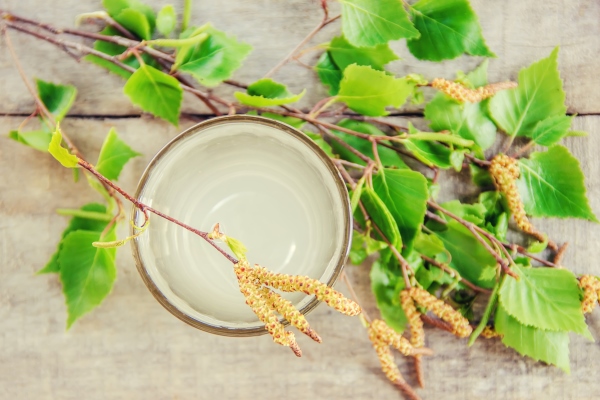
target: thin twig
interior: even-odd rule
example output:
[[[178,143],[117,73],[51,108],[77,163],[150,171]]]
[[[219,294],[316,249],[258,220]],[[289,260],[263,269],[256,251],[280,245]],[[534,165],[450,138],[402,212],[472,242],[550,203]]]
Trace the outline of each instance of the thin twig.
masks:
[[[352,284],[347,275],[345,271],[342,271],[341,276],[341,277],[348,289],[352,298],[356,303],[360,305],[360,303]],[[362,313],[366,320],[370,323],[372,321],[365,309],[361,306]]]
[[[487,294],[491,294],[491,291],[480,287],[467,280],[458,274],[458,272],[444,263],[439,262],[436,260],[421,254],[421,258],[425,261],[449,273],[452,277],[459,276],[461,282],[462,282],[473,290],[479,292]]]

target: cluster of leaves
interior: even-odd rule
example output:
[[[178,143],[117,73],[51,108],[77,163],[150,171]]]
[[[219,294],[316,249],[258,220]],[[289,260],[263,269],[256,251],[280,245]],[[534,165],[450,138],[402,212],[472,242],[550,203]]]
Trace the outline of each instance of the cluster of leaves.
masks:
[[[547,149],[518,160],[521,173],[517,185],[527,213],[535,217],[571,217],[597,221],[587,201],[583,174],[576,158],[560,142],[565,136],[581,134],[570,130],[572,117],[566,115],[565,98],[558,70],[556,49],[547,57],[520,71],[518,86],[479,103],[463,103],[439,91],[423,108],[431,132],[423,132],[410,124],[400,136],[383,125],[350,118],[339,120],[332,132],[336,139],[308,133],[332,157],[359,164],[354,172],[359,179],[350,185],[351,202],[357,226],[349,258],[356,264],[377,253],[370,275],[374,294],[384,321],[400,333],[407,324],[398,293],[406,287],[401,259],[412,269],[411,283],[445,298],[473,322],[481,317],[474,315],[472,305],[482,292],[473,292],[472,285],[494,292],[489,301],[487,315],[505,344],[524,354],[568,370],[568,331],[590,337],[580,307],[580,292],[575,275],[567,270],[532,267],[528,258],[516,258],[511,268],[519,279],[503,274],[489,250],[491,243],[479,240],[464,221],[494,236],[499,242],[505,241],[511,216],[504,194],[496,190],[487,170],[467,160],[489,157],[500,130],[510,138],[523,137]],[[411,6],[396,0],[339,0],[342,7],[342,33],[323,46],[325,50],[313,68],[331,96],[324,101],[319,111],[340,102],[365,117],[386,116],[390,107],[399,108],[408,100],[423,102],[423,88],[429,81],[419,74],[397,77],[384,69],[386,64],[397,59],[388,42],[406,38],[409,51],[420,60],[440,61],[464,54],[493,57],[482,36],[478,20],[467,0],[421,0]],[[150,47],[176,49],[167,70],[146,54],[132,54],[123,60],[133,73],[92,54],[87,59],[126,79],[124,93],[142,109],[177,125],[183,99],[181,84],[174,75],[184,72],[209,89],[232,77],[252,48],[209,24],[186,28],[171,40],[177,21],[172,6],[165,6],[156,17],[152,9],[136,0],[103,0],[107,14]],[[103,187],[93,184],[107,198],[107,205],[89,204],[78,210],[60,211],[73,217],[61,240],[57,252],[42,272],[59,272],[64,287],[69,313],[68,325],[101,302],[115,279],[114,250],[92,247],[92,242],[114,240],[114,202]],[[439,212],[436,218],[427,217],[428,201],[436,198],[439,186],[425,173],[426,169],[470,172],[473,182],[482,190],[476,202],[466,203],[455,200],[440,205],[458,219]],[[238,102],[250,108],[278,107],[298,101],[305,92],[294,94],[283,84],[265,77],[249,85],[246,91],[234,93]],[[116,180],[125,163],[137,154],[110,131],[100,153],[96,168],[109,179]],[[39,96],[58,122],[64,117],[76,95],[75,88],[38,81]],[[51,127],[45,126],[39,131],[9,133],[12,138],[42,151],[61,144]],[[487,85],[487,60],[469,74],[459,73],[456,80],[469,89]],[[125,47],[99,40],[93,48],[110,56],[118,56],[129,50]],[[261,111],[262,116],[277,119],[301,129],[305,120]],[[547,244],[534,242],[528,251],[541,253]],[[121,33],[110,26],[102,32],[113,37]],[[377,139],[375,147],[371,141],[350,132]],[[374,167],[356,152],[373,159]]]

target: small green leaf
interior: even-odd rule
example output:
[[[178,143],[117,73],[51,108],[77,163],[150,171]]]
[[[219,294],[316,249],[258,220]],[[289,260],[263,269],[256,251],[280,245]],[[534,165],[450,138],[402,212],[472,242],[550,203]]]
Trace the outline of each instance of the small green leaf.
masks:
[[[385,236],[385,237],[396,249],[400,250],[402,247],[402,239],[397,225],[394,218],[385,204],[373,189],[365,187],[362,192],[361,199],[363,204],[371,219]],[[375,238],[380,237],[382,241],[386,241],[379,234],[375,234]]]
[[[243,104],[258,107],[264,107],[282,105],[296,102],[302,98],[305,93],[305,90],[296,95],[292,94],[285,85],[276,82],[269,78],[263,78],[249,85],[247,89],[247,93],[237,92],[234,93],[235,97]]]
[[[414,249],[418,252],[427,256],[433,258],[442,253],[447,253],[447,252],[443,243],[438,237],[433,234],[426,234],[421,231],[419,231],[414,241]]]
[[[245,259],[246,257],[247,250],[246,246],[239,240],[228,236],[226,238],[226,243],[230,249],[238,259]]]
[[[132,158],[141,155],[141,154],[134,151],[124,142],[119,138],[114,128],[111,128],[105,139],[103,146],[102,146],[96,167],[97,171],[110,180],[117,180],[124,165]]]
[[[492,186],[494,183],[492,178],[488,170],[477,166],[472,163],[469,165],[471,177],[474,184],[481,187]]]
[[[161,9],[157,15],[156,23],[156,27],[161,34],[167,37],[175,28],[177,21],[176,13],[173,5],[168,4]]]
[[[549,57],[541,60],[524,69],[519,72],[519,84],[517,88],[502,91],[496,94],[489,102],[489,109],[492,117],[501,129],[511,136],[524,136],[531,137],[536,125],[541,121],[553,116],[564,115],[566,111],[565,96],[559,74],[557,61],[559,48],[555,48]]]
[[[549,331],[521,324],[518,320],[514,318],[500,305],[496,311],[495,322],[496,331],[502,335],[502,342],[507,346],[513,348],[522,355],[528,356],[537,361],[540,360],[557,366],[562,369],[567,373],[570,373],[569,356],[569,336],[567,332],[559,332]]]
[[[546,249],[548,244],[548,240],[543,241],[545,242],[536,241],[529,245],[527,249],[527,252],[535,254],[540,253]]]
[[[523,159],[519,161],[521,175],[517,182],[518,188],[527,213],[535,217],[574,217],[599,222],[590,207],[586,195],[586,189],[584,183],[584,176],[578,161],[565,146],[556,145],[543,152],[535,152],[530,155],[530,159]]]
[[[245,59],[252,49],[250,45],[242,42],[238,42],[236,38],[232,36],[228,36],[222,31],[216,29],[211,24],[207,24],[192,31],[189,36],[201,35],[207,33],[209,38],[198,44],[180,48],[177,54],[173,70],[178,70],[189,73],[203,85],[209,87],[213,87],[230,78],[237,69],[242,65],[242,61]],[[182,34],[183,37],[187,36]]]
[[[320,134],[315,133],[306,131],[306,135],[309,136],[330,158],[335,158],[335,156],[329,143],[328,143],[322,138]]]
[[[399,59],[397,55],[392,51],[387,43],[378,45],[373,47],[357,47],[348,42],[344,36],[339,36],[332,39],[327,47],[330,55],[337,67],[342,70],[352,64],[370,66],[374,69],[379,70],[384,70],[384,65],[392,61]]]
[[[292,117],[266,112],[259,114],[266,118],[272,119],[289,125],[297,129],[301,129],[307,122],[299,118]],[[258,112],[255,110],[251,110],[246,113],[248,115],[258,115]],[[315,140],[310,134],[309,136]],[[316,135],[319,136],[321,135]]]
[[[339,68],[334,62],[329,52],[325,51],[320,57],[317,63],[314,68],[317,73],[319,78],[324,85],[329,87],[329,94],[333,96],[337,94],[339,90],[340,83],[342,79],[342,72]]]
[[[60,276],[68,310],[67,329],[79,318],[99,305],[110,292],[116,277],[115,256],[115,248],[105,249],[93,247],[92,243],[100,239],[100,232],[78,230],[69,233],[63,240],[59,253]],[[117,237],[113,228],[103,239],[113,240]]]
[[[149,112],[170,122],[177,127],[178,123],[179,113],[183,96],[181,87],[177,79],[162,72],[148,65],[143,65],[128,79],[124,87],[124,92],[130,99],[135,104],[141,107],[144,111]]]
[[[462,203],[458,200],[454,200],[440,204],[443,208],[462,218],[479,226],[480,226],[484,223],[486,208],[483,204],[479,203],[471,204]]]
[[[566,269],[546,268],[526,268],[515,265],[511,268],[519,276],[519,280],[509,276],[505,276],[500,291],[500,303],[509,314],[515,318],[522,324],[536,328],[554,331],[572,331],[587,337],[591,337],[581,310],[580,291],[577,280],[574,274]]]
[[[156,22],[156,17],[153,8],[136,0],[103,0],[103,4],[109,15],[126,28],[140,37],[144,39],[150,39],[154,30]],[[122,13],[128,10],[134,11],[135,13],[130,12]],[[149,35],[147,37],[142,35]]]
[[[426,165],[439,167],[443,169],[449,169],[452,165],[450,158],[452,154],[452,150],[447,147],[440,144],[428,141],[414,139],[410,138],[402,143],[417,159]]]
[[[363,176],[357,183],[351,195],[351,202],[350,200],[351,205],[352,215],[355,212],[360,201],[360,197],[361,197],[365,182],[365,178]]]
[[[407,248],[411,248],[413,242],[423,223],[427,201],[429,196],[426,178],[419,172],[406,169],[399,170],[387,169],[381,169],[373,178],[373,186],[375,191],[379,197],[385,204],[393,217],[399,229],[404,244]]]
[[[384,72],[375,70],[368,66],[361,66],[353,64],[347,67],[344,71],[337,99],[347,104],[352,110],[365,115],[372,116],[380,116],[387,115],[386,106],[400,107],[412,92],[412,85],[405,79],[397,79],[389,75]]]
[[[43,152],[47,152],[50,143],[52,138],[52,133],[44,130],[29,131],[25,132],[19,132],[15,130],[10,131],[8,137],[16,141],[31,147],[35,149]]]
[[[85,56],[84,60],[88,61],[107,69],[108,71],[116,74],[126,79],[130,77],[132,73],[116,65],[111,62],[91,54]],[[118,56],[127,50],[127,48],[113,43],[98,40],[94,42],[93,48],[110,56]],[[136,69],[139,67],[139,62],[136,57],[132,55],[123,60],[121,62]],[[108,26],[100,32],[101,34],[111,36],[119,35],[121,33],[114,28]],[[141,58],[148,56],[144,53]]]
[[[464,53],[478,56],[495,57],[494,53],[489,50],[483,38],[477,16],[467,0],[420,0],[411,7],[411,12],[415,28],[420,32],[420,36],[407,42],[410,52],[417,58],[422,60],[437,61],[456,58]]]
[[[353,234],[352,244],[349,256],[351,261],[355,265],[359,265],[369,256],[387,247],[386,243],[379,241],[355,231]]]
[[[48,149],[51,155],[65,167],[69,168],[73,168],[77,167],[78,163],[78,158],[74,155],[70,154],[68,150],[62,146],[62,135],[58,127],[54,133],[53,133]]]
[[[146,40],[150,40],[152,36],[152,29],[148,20],[146,16],[141,12],[131,8],[127,8],[122,11],[114,17],[115,21],[124,27],[129,31],[133,33],[141,39]]]
[[[419,36],[419,32],[413,27],[401,2],[397,0],[340,0],[342,7],[342,30],[345,36],[353,45],[363,47],[372,47],[377,45],[384,44],[391,40],[395,40],[403,38],[414,38]]]
[[[559,142],[564,137],[568,135],[573,116],[559,115],[557,116],[549,117],[537,123],[531,135],[533,141],[540,145],[546,146],[550,146]]]
[[[387,324],[397,332],[402,333],[404,330],[408,321],[404,312],[400,304],[400,292],[404,287],[404,282],[401,276],[401,272],[398,270],[393,271],[380,260],[378,260],[372,265],[370,273],[371,287],[375,297],[377,305],[382,317]]]
[[[61,269],[58,262],[59,252],[62,245],[62,241],[69,233],[77,230],[81,230],[98,232],[102,232],[105,228],[107,224],[107,220],[102,220],[98,218],[86,218],[89,217],[88,213],[92,213],[100,215],[105,215],[109,221],[112,216],[108,214],[105,206],[96,203],[92,203],[84,205],[80,209],[82,214],[74,215],[71,219],[68,226],[63,232],[61,236],[61,240],[58,245],[56,252],[51,257],[47,265],[36,273],[41,274],[57,272]]]
[[[51,114],[53,115],[57,122],[61,121],[65,116],[72,105],[77,94],[77,90],[74,86],[57,84],[36,79],[36,82],[38,94],[43,103]]]
[[[494,275],[484,273],[484,270],[488,269],[495,272],[496,268],[496,260],[472,234],[467,228],[452,219],[446,224],[447,230],[435,233],[442,241],[445,247],[450,253],[452,257],[450,266],[458,271],[461,276],[473,283],[484,288],[492,288],[495,281],[494,279],[482,279],[482,277],[487,278]]]
[[[361,153],[374,160],[373,148],[371,142],[337,130],[331,130],[335,135]],[[358,121],[350,119],[343,119],[338,124],[338,126],[358,132],[376,136],[385,136],[385,134],[374,126],[366,122]],[[403,169],[408,167],[396,151],[378,144],[378,154],[383,165],[387,167],[394,167]],[[364,161],[336,141],[332,140],[330,144],[335,154],[338,154],[342,159],[362,165],[367,165]]]

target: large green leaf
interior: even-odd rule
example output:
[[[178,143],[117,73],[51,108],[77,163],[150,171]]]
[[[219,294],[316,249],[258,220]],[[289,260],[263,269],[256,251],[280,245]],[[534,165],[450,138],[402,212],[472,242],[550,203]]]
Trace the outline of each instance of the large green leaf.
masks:
[[[101,149],[96,167],[97,171],[110,180],[117,180],[124,165],[132,158],[141,155],[141,154],[134,151],[124,142],[119,138],[114,128],[111,128],[105,139],[105,140]]]
[[[115,258],[116,248],[103,249],[92,246],[93,242],[100,240],[100,232],[77,230],[67,234],[63,240],[59,253],[60,276],[68,310],[67,329],[71,326],[76,320],[99,305],[111,290],[116,276]],[[113,228],[107,235],[102,238],[105,242],[117,239]]]
[[[361,200],[371,219],[385,236],[385,237],[399,252],[402,248],[402,240],[398,226],[386,205],[379,197],[373,189],[366,187],[362,190]],[[375,234],[375,238],[379,238],[384,241],[386,241],[379,234]]]
[[[533,141],[540,145],[546,146],[550,146],[557,143],[568,134],[573,116],[558,115],[553,117],[549,117],[537,123],[531,135]]]
[[[226,33],[215,28],[211,24],[207,24],[190,33],[190,37],[206,33],[208,35],[207,39],[197,44],[183,47],[179,49],[176,58],[176,62],[173,68],[185,72],[189,73],[203,85],[209,87],[213,87],[230,78],[237,69],[242,65],[242,61],[245,59],[252,49],[251,45],[238,41],[234,36],[227,36]]]
[[[491,146],[495,141],[496,135],[496,126],[487,114],[487,105],[485,102],[473,103],[461,103],[440,92],[438,92],[430,103],[428,103],[424,110],[425,118],[429,120],[431,129],[435,131],[447,130],[466,139],[473,140],[481,150],[485,150]],[[487,60],[465,77],[466,81],[474,87],[479,87],[487,84]]]
[[[339,100],[346,103],[351,109],[362,114],[370,116],[382,116],[388,114],[385,109],[386,106],[400,107],[406,100],[408,96],[412,93],[413,87],[406,79],[397,79],[389,75],[384,72],[375,70],[368,66],[361,66],[353,64],[347,67],[344,71],[338,96]]]
[[[370,273],[371,287],[376,300],[377,306],[380,311],[382,317],[387,324],[397,332],[402,333],[404,330],[408,321],[400,303],[400,292],[405,286],[401,273],[397,268],[393,272],[382,260],[378,260],[373,263]]]
[[[403,38],[416,38],[420,33],[415,29],[410,21],[401,1],[397,0],[339,0],[342,5],[342,30],[345,36],[353,45],[363,47],[372,47],[377,45],[384,44],[391,40],[395,40]]]
[[[474,236],[468,229],[456,221],[450,219],[446,226],[446,230],[434,233],[443,241],[445,247],[450,253],[452,257],[449,265],[458,271],[460,275],[469,281],[479,286],[486,288],[492,288],[495,282],[493,273],[496,265],[496,260]]]
[[[282,105],[296,102],[302,98],[305,93],[305,90],[296,95],[290,93],[287,87],[280,83],[276,82],[269,78],[263,78],[249,85],[247,89],[247,93],[239,92],[234,93],[235,97],[243,104],[258,107],[264,107]]]
[[[62,240],[71,232],[78,230],[83,230],[97,232],[101,232],[105,229],[107,222],[102,220],[86,218],[77,216],[72,217],[68,225],[61,235],[61,240],[58,245],[57,250],[51,257],[49,261],[44,267],[36,273],[41,274],[59,272],[60,268],[58,258],[60,249],[63,243]],[[106,207],[100,204],[94,203],[90,203],[80,207],[83,212],[103,213],[107,213]]]
[[[519,280],[507,275],[504,279],[499,294],[500,302],[507,312],[522,324],[542,329],[554,331],[572,331],[591,338],[581,309],[580,292],[577,279],[573,273],[565,269],[547,268],[526,268],[515,265],[511,268],[518,275]]]
[[[342,72],[339,68],[334,62],[329,52],[325,51],[320,57],[317,63],[314,68],[317,73],[319,78],[323,84],[329,88],[329,94],[333,96],[339,92],[339,87],[342,77]]]
[[[168,121],[177,126],[181,104],[183,97],[182,89],[177,79],[162,72],[148,65],[143,65],[128,79],[124,87],[124,92],[131,100],[135,104],[140,106],[144,111],[149,112]]]
[[[14,130],[9,132],[8,137],[16,141],[31,147],[37,150],[44,152],[48,151],[48,148],[52,137],[52,133],[45,130],[41,130],[21,132]]]
[[[373,148],[371,142],[337,130],[331,130],[335,135],[358,151],[374,160]],[[409,168],[395,150],[383,146],[379,143],[378,150],[380,160],[384,166],[400,168]],[[358,121],[350,119],[344,119],[337,124],[341,127],[375,136],[385,136],[385,134],[374,126],[366,122]],[[334,152],[344,159],[362,165],[366,164],[363,160],[334,140],[331,140],[331,146]]]
[[[383,70],[385,64],[398,59],[398,57],[390,48],[388,44],[382,44],[372,47],[357,47],[348,42],[344,36],[340,36],[332,39],[327,47],[330,55],[338,68],[343,70],[348,66],[352,64],[370,66],[374,69]]]
[[[411,7],[411,11],[415,27],[420,33],[420,37],[408,41],[407,45],[412,54],[419,59],[433,61],[438,61],[455,58],[464,53],[478,56],[495,57],[494,53],[490,51],[485,43],[477,17],[467,0],[421,0]]]
[[[47,82],[36,78],[36,82],[38,94],[41,100],[48,110],[58,122],[63,119],[72,105],[77,94],[77,89],[71,85],[64,85]]]
[[[500,305],[497,309],[494,321],[495,325],[496,331],[502,335],[502,342],[507,346],[513,348],[522,355],[528,356],[536,360],[540,360],[557,366],[568,373],[570,372],[569,359],[569,336],[567,332],[559,332],[549,331],[521,324],[518,320],[514,318]]]
[[[423,222],[427,201],[429,197],[427,181],[421,173],[407,169],[398,170],[384,169],[378,172],[373,178],[373,186],[375,191],[388,208],[398,226],[403,242],[406,247],[410,248]]]
[[[557,59],[558,55],[558,48],[555,48],[549,57],[541,60],[524,69],[519,72],[519,87],[502,91],[496,94],[489,102],[489,109],[492,117],[501,129],[509,135],[524,136],[531,137],[535,127],[538,122],[557,115],[564,115],[566,111],[565,103],[565,94],[562,87],[562,81],[559,75]]]
[[[527,213],[535,217],[576,217],[598,222],[590,207],[586,195],[586,189],[584,183],[584,176],[578,161],[565,146],[556,145],[543,152],[535,152],[531,154],[530,159],[523,159],[519,161],[521,175],[517,183],[519,191]]]

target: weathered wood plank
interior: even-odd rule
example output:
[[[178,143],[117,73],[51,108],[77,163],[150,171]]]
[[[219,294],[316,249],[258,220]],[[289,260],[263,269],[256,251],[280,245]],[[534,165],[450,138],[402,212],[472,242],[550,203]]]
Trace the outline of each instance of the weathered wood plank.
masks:
[[[33,276],[53,252],[66,220],[52,211],[60,207],[76,207],[88,201],[99,200],[84,182],[73,184],[70,173],[49,157],[0,136],[0,194],[0,373],[0,398],[66,399],[171,399],[224,398],[240,399],[271,398],[301,399],[312,398],[384,399],[401,397],[380,372],[377,358],[358,319],[342,316],[322,306],[308,317],[325,342],[319,346],[303,337],[299,339],[305,355],[297,360],[288,350],[273,344],[268,336],[244,339],[219,337],[192,329],[167,313],[149,294],[138,275],[128,248],[121,249],[118,254],[118,278],[112,293],[101,307],[75,324],[71,330],[65,333],[66,312],[60,286],[55,276]],[[571,348],[572,374],[522,358],[496,341],[482,340],[468,350],[466,344],[443,332],[428,330],[427,344],[437,353],[424,361],[428,388],[419,391],[424,398],[467,399],[595,399],[600,391],[597,375],[598,345],[573,335]],[[108,128],[114,125],[122,137],[145,156],[133,160],[122,175],[121,185],[132,192],[145,166],[154,153],[179,131],[166,123],[145,118],[107,119],[68,118],[63,126],[90,159],[95,159]],[[563,264],[579,272],[600,273],[596,260],[600,257],[600,225],[572,220],[552,220],[539,225],[559,241],[569,240],[572,245]],[[598,150],[600,146],[600,116],[576,117],[574,128],[590,131],[590,138],[569,138],[566,143],[582,161],[593,210],[600,214],[600,184]],[[350,266],[346,269],[370,315],[377,315],[369,288],[368,266]],[[596,310],[588,320],[594,337],[600,338],[600,311]],[[19,124],[23,118],[1,117],[0,130],[5,132]],[[414,383],[410,363],[397,356],[397,360],[406,378]],[[190,125],[192,121],[183,121],[181,129]]]
[[[517,0],[495,1],[473,0],[473,7],[480,16],[484,34],[490,47],[499,57],[490,62],[490,80],[497,81],[516,78],[519,69],[548,54],[557,44],[562,46],[559,58],[570,113],[600,113],[600,92],[589,88],[599,87],[600,51],[600,26],[597,22],[600,11],[600,3],[592,0],[565,1],[559,0],[521,2]],[[234,77],[248,83],[261,77],[274,65],[320,21],[321,16],[317,0],[275,0],[245,1],[222,1],[216,6],[211,2],[198,2],[195,6],[193,23],[200,24],[210,20],[217,27],[236,35],[254,46],[254,51]],[[10,32],[28,75],[75,85],[79,88],[79,99],[71,113],[78,115],[126,115],[139,114],[139,109],[133,107],[122,93],[122,80],[86,62],[78,63],[49,44],[39,42],[16,32]],[[61,26],[72,26],[78,14],[101,9],[101,2],[97,0],[50,2],[42,2],[35,0],[4,0],[2,7],[15,13],[29,16]],[[390,64],[390,70],[398,74],[422,73],[429,78],[441,76],[452,78],[456,70],[469,71],[480,62],[481,58],[465,57],[437,64],[420,62],[414,59],[407,50],[404,41],[392,45],[403,60]],[[3,45],[0,55],[0,109],[0,113],[29,113],[32,108],[32,101],[20,80]],[[289,85],[295,92],[307,87],[308,92],[300,105],[307,107],[326,95],[313,72],[298,65],[288,65],[274,77]],[[327,41],[339,30],[339,24],[335,22],[310,43],[317,44]],[[184,108],[185,112],[200,113],[209,112],[198,100],[191,100]],[[232,88],[221,88],[216,92],[229,97],[232,92]],[[313,65],[318,54],[306,55],[305,61]],[[158,9],[164,2],[154,0],[146,2]],[[413,106],[407,106],[406,111],[419,111]],[[337,3],[331,2],[333,11],[339,8]]]

